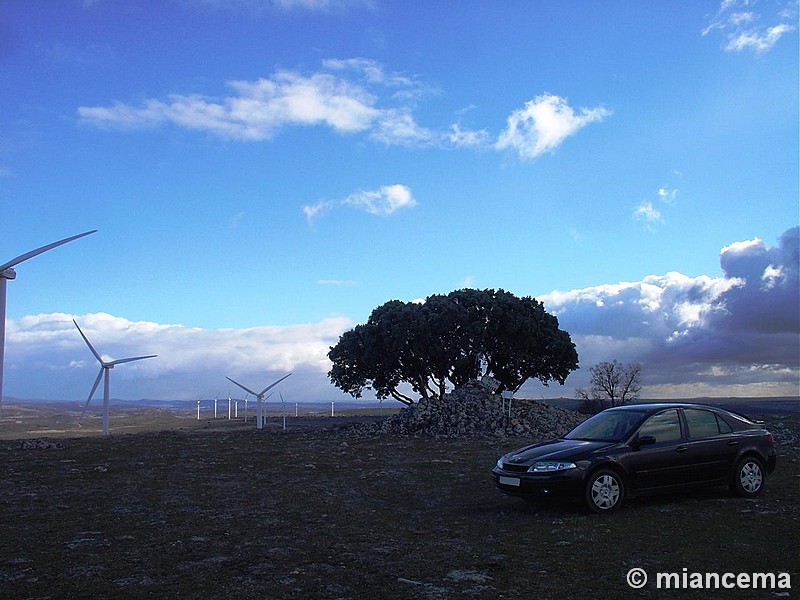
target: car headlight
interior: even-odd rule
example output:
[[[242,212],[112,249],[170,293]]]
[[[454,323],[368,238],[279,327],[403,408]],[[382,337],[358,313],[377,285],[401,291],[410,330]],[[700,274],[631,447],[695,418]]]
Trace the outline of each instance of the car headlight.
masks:
[[[553,461],[536,461],[528,470],[529,473],[540,473],[560,471],[576,468],[575,464],[571,462]]]
[[[501,456],[497,461],[496,463],[496,467],[500,469],[503,469],[503,465],[505,458],[505,456]]]

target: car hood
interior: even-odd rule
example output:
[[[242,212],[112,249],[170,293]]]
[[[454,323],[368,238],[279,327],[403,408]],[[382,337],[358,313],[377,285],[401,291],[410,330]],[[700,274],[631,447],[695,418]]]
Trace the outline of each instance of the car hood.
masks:
[[[579,460],[600,449],[613,445],[606,441],[596,441],[576,440],[556,439],[518,449],[505,455],[505,460],[511,464],[528,465],[538,460],[567,460],[572,461]]]

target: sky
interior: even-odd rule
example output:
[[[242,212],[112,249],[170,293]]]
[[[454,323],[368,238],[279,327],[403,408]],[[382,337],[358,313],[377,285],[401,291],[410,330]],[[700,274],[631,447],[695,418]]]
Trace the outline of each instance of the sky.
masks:
[[[88,394],[99,366],[72,323],[73,318],[106,359],[158,353],[158,358],[117,366],[111,377],[112,398],[197,399],[229,394],[228,376],[259,390],[289,371],[279,389],[287,401],[328,401],[342,397],[327,379],[329,346],[389,299],[410,301],[463,288],[499,288],[541,300],[575,341],[581,366],[562,386],[525,384],[519,396],[570,397],[587,382],[589,366],[608,359],[641,363],[646,398],[797,395],[800,372],[800,310],[798,303],[798,3],[784,0],[590,1],[188,0],[0,0],[0,263],[61,238],[93,229],[95,233],[21,263],[8,287],[4,394],[10,397],[79,400]]]

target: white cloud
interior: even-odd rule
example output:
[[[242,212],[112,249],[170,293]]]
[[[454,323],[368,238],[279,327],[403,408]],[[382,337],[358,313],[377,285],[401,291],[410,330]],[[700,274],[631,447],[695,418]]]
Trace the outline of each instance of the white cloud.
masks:
[[[797,17],[796,6],[796,1],[782,3],[783,8],[774,15],[764,15],[749,9],[760,4],[758,0],[723,0],[719,10],[702,32],[703,37],[714,31],[720,31],[726,39],[722,49],[731,52],[741,52],[747,50],[751,50],[758,54],[766,53],[778,43],[782,37],[794,30]],[[761,23],[764,19],[768,23]]]
[[[268,77],[250,81],[228,81],[232,94],[220,98],[191,94],[174,94],[162,99],[150,98],[138,106],[116,101],[107,106],[81,106],[76,111],[83,123],[100,128],[133,130],[170,125],[208,133],[225,139],[254,142],[273,139],[282,129],[289,127],[324,127],[344,135],[363,134],[373,141],[388,145],[447,148],[481,148],[512,149],[523,159],[530,159],[555,150],[565,139],[590,123],[601,121],[611,113],[606,108],[572,109],[564,98],[549,94],[540,95],[509,115],[506,128],[495,141],[487,129],[469,129],[456,122],[445,128],[434,128],[421,125],[413,112],[423,97],[437,93],[435,89],[411,76],[386,71],[380,63],[367,58],[323,59],[321,71],[307,75],[289,70],[281,70]]]
[[[691,276],[675,272],[648,276],[639,281],[603,285],[539,296],[546,309],[558,317],[560,327],[569,332],[577,347],[582,368],[567,381],[570,386],[584,385],[588,367],[603,360],[639,361],[643,366],[648,397],[689,397],[733,394],[748,395],[796,395],[800,371],[800,226],[783,233],[777,245],[769,247],[758,239],[733,243],[720,250],[723,277]],[[281,386],[284,394],[296,400],[325,400],[338,393],[327,381],[328,350],[354,323],[348,318],[330,318],[314,323],[232,329],[207,329],[127,319],[102,313],[79,315],[52,313],[7,320],[5,384],[7,395],[59,399],[85,399],[97,371],[95,360],[71,322],[74,317],[99,352],[110,358],[158,354],[158,358],[120,366],[112,375],[112,394],[118,398],[196,399],[200,395],[213,396],[227,388],[226,374],[248,385],[263,385],[290,371],[295,374]],[[342,285],[347,281],[327,280],[320,285]]]
[[[784,23],[764,29],[756,29],[741,31],[728,37],[728,42],[725,46],[725,50],[734,51],[740,51],[748,49],[752,49],[759,54],[769,51],[780,39],[785,34],[794,30],[794,27]]]
[[[550,94],[543,94],[526,103],[524,108],[516,110],[508,117],[506,129],[500,135],[495,145],[497,149],[513,149],[522,159],[534,159],[546,152],[552,152],[567,138],[590,123],[601,121],[611,114],[609,110],[599,107],[589,109],[581,108],[577,112],[569,106],[566,99]]]
[[[674,204],[677,198],[679,191],[676,189],[672,189],[665,187],[661,187],[658,191],[658,196],[660,200],[669,204]]]
[[[732,243],[721,250],[720,257],[724,277],[688,276],[674,271],[661,276],[651,275],[638,282],[622,282],[563,292],[556,291],[538,298],[559,320],[561,327],[569,332],[576,344],[583,369],[571,377],[570,385],[583,386],[587,367],[603,360],[637,361],[643,364],[649,397],[723,395],[727,392],[748,395],[796,395],[800,371],[800,284],[798,279],[800,228],[795,227],[785,232],[775,247],[769,248],[759,239]]]
[[[377,216],[388,216],[402,209],[411,208],[417,205],[410,188],[401,184],[381,186],[378,190],[359,191],[341,200],[324,200],[312,205],[304,205],[302,209],[309,223],[315,219],[336,208],[346,206],[355,208]]]
[[[646,228],[651,228],[656,224],[664,222],[661,212],[649,201],[643,201],[633,208],[633,219],[643,224]]]
[[[644,200],[634,206],[632,212],[632,216],[634,220],[642,225],[649,230],[653,230],[656,225],[664,223],[665,220],[661,210],[654,205],[652,201]],[[659,202],[668,205],[675,205],[679,190],[666,187],[660,187],[657,191],[657,198]]]
[[[474,147],[479,148],[487,146],[490,139],[490,135],[488,131],[484,129],[478,130],[463,130],[459,124],[452,124],[449,132],[445,134],[449,144],[455,147]]]
[[[24,386],[40,397],[75,398],[87,394],[97,370],[96,362],[72,323],[73,317],[98,351],[109,358],[157,354],[156,359],[123,365],[113,373],[112,392],[117,397],[195,398],[206,391],[196,386],[209,385],[225,385],[225,376],[264,379],[275,373],[298,371],[323,382],[330,366],[326,354],[342,333],[354,324],[347,318],[329,318],[316,323],[234,329],[206,329],[146,322],[136,322],[103,313],[72,315],[56,313],[29,316],[8,321],[6,364],[9,382],[8,394],[14,395],[14,387]],[[25,381],[16,383],[12,373],[23,373]]]
[[[378,190],[358,192],[350,196],[344,200],[344,204],[364,209],[368,213],[381,216],[389,215],[400,209],[413,207],[417,204],[409,188],[400,184],[384,186]]]
[[[382,114],[371,134],[371,138],[387,145],[410,145],[417,146],[434,144],[437,140],[437,136],[430,130],[417,124],[409,110],[404,109],[400,110],[385,110]]]
[[[187,5],[223,11],[238,10],[244,10],[258,14],[270,8],[275,8],[285,10],[295,10],[326,11],[336,9],[372,7],[372,0],[183,0]]]
[[[279,71],[270,77],[251,81],[233,81],[228,84],[235,93],[220,100],[197,95],[172,95],[166,100],[148,99],[141,108],[117,102],[107,107],[78,107],[78,115],[86,123],[100,127],[129,129],[153,127],[168,124],[208,132],[220,137],[245,141],[258,141],[272,138],[282,128],[289,126],[325,126],[339,133],[350,134],[374,129],[374,137],[387,144],[415,142],[429,135],[417,126],[407,106],[379,106],[391,100],[378,94],[386,87],[414,87],[413,80],[384,74],[378,64],[368,69],[369,61],[363,61],[361,71],[371,73],[366,83],[350,81],[330,72],[323,71],[307,76],[287,70]],[[327,61],[338,71],[343,67],[340,63]]]
[[[353,287],[359,285],[357,281],[353,280],[345,280],[327,279],[326,279],[316,281],[320,285],[339,287]]]

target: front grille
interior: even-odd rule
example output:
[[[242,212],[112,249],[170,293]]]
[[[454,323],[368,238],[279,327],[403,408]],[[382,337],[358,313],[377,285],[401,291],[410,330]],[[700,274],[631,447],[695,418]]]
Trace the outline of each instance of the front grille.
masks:
[[[503,470],[510,472],[519,473],[523,473],[528,471],[529,467],[528,465],[523,465],[515,464],[504,462],[503,465]]]

